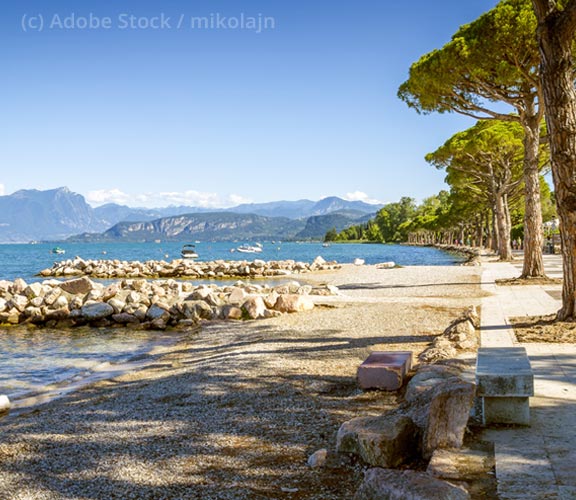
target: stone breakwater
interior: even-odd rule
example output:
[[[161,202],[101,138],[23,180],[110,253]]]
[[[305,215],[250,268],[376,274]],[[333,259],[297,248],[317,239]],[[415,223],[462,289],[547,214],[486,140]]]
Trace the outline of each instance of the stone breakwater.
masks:
[[[259,278],[278,277],[317,271],[338,269],[342,267],[335,262],[326,262],[320,255],[311,264],[292,260],[274,261],[255,260],[251,261],[230,261],[220,260],[208,262],[199,262],[186,259],[178,259],[170,262],[162,261],[152,261],[86,260],[79,257],[55,263],[52,267],[41,271],[39,275],[43,277],[65,277],[86,276],[103,279],[126,278],[160,278],[203,279],[248,278]]]
[[[293,281],[283,285],[274,287],[238,282],[231,286],[203,285],[197,286],[189,282],[179,282],[173,279],[148,281],[144,279],[125,279],[106,285],[91,280],[86,276],[62,282],[54,279],[28,284],[22,278],[14,281],[0,281],[0,324],[7,325],[28,324],[59,328],[87,325],[97,327],[126,326],[136,328],[164,330],[169,327],[180,328],[194,327],[202,320],[234,320],[268,318],[286,313],[306,311],[315,307],[310,295],[336,295],[339,289],[332,286],[314,287]]]

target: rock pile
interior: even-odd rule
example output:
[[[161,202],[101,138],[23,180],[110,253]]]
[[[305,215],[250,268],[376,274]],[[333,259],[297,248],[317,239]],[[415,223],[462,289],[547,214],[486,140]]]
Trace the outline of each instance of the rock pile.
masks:
[[[480,326],[480,320],[477,308],[473,305],[463,313],[462,316],[453,321],[442,334],[435,338],[431,346],[421,353],[418,359],[424,363],[433,363],[441,360],[454,358],[459,352],[476,350],[479,345],[479,335],[477,330]]]
[[[253,261],[230,261],[220,260],[208,262],[199,262],[186,259],[178,259],[170,262],[153,260],[144,262],[134,261],[108,260],[85,260],[79,257],[55,263],[52,267],[43,270],[38,274],[43,277],[63,277],[86,276],[105,279],[124,278],[178,278],[201,279],[221,279],[233,277],[250,278],[257,278],[274,277],[318,271],[338,269],[342,267],[335,262],[327,262],[319,255],[311,264],[292,260],[274,261],[266,261],[257,259]]]
[[[127,326],[136,328],[163,329],[170,327],[184,328],[194,326],[202,320],[224,319],[222,320],[267,318],[287,313],[304,311],[314,308],[314,303],[309,295],[333,295],[339,292],[334,286],[314,287],[293,282],[274,287],[237,282],[234,286],[197,285],[187,282],[179,282],[172,279],[151,281],[140,279],[126,279],[105,285],[83,277],[67,281],[50,280],[28,284],[24,280],[0,281],[0,324],[29,324],[52,327],[68,327],[84,325],[97,326]]]
[[[407,386],[402,404],[397,408],[382,415],[356,418],[344,423],[337,433],[337,451],[356,455],[365,463],[375,468],[368,471],[364,482],[358,491],[355,499],[398,498],[469,498],[467,492],[424,473],[393,470],[408,465],[415,460],[428,460],[439,450],[461,448],[473,405],[476,387],[465,374],[466,363],[455,360],[446,360],[449,353],[443,351],[440,356],[438,346],[431,348],[429,356],[421,356],[433,363],[439,360],[444,364],[421,364]],[[449,326],[441,337],[454,344],[462,344],[461,348],[471,349],[477,346],[474,342],[478,316],[475,308],[471,308]],[[452,348],[451,354],[456,354],[456,347]],[[421,485],[426,487],[420,491]]]

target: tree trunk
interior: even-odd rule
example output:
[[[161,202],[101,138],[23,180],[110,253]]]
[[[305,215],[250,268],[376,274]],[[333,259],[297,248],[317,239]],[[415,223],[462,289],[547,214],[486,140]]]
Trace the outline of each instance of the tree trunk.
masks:
[[[574,29],[559,29],[567,25],[558,24],[566,10],[544,18],[541,2],[535,2],[536,11],[539,15],[538,35],[541,57],[541,72],[551,153],[551,162],[560,226],[563,260],[563,304],[557,319],[564,320],[574,317],[576,284],[576,95],[574,84],[573,62],[571,48]]]
[[[506,195],[498,194],[496,196],[495,209],[496,223],[498,235],[498,252],[500,261],[509,261],[513,260],[512,247],[511,249],[510,226],[509,211],[507,205]]]
[[[540,190],[539,155],[540,130],[539,115],[533,112],[531,116],[524,119],[524,169],[525,199],[524,234],[524,258],[521,278],[538,277],[545,277],[543,258],[543,229]]]
[[[491,249],[496,253],[498,253],[500,244],[499,239],[499,234],[497,228],[497,223],[496,208],[495,205],[492,211],[492,244]]]
[[[483,239],[483,216],[484,215],[480,214],[477,219],[476,223],[475,240],[475,246],[480,248],[482,247]]]
[[[490,217],[490,213],[488,213],[485,218],[486,224],[485,229],[486,233],[486,241],[485,248],[490,249],[492,249],[493,242],[492,239],[492,234],[490,222],[491,218]]]

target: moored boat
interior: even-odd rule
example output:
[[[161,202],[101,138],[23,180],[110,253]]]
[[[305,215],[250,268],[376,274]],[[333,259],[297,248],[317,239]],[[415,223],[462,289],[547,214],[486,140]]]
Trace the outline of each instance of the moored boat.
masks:
[[[183,246],[181,253],[182,258],[193,259],[198,258],[198,255],[195,249],[195,245],[189,244]]]
[[[237,251],[243,253],[261,253],[263,250],[262,244],[257,243],[254,245],[242,245],[236,248]]]

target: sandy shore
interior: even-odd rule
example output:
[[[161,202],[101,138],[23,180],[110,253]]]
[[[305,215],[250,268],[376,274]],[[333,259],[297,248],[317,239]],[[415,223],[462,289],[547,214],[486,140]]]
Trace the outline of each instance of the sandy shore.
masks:
[[[343,422],[358,415],[377,414],[396,404],[395,395],[375,392],[363,393],[356,388],[355,375],[358,364],[374,349],[413,350],[416,355],[466,307],[480,302],[479,269],[474,267],[414,267],[386,270],[348,265],[338,271],[306,275],[305,280],[340,286],[341,297],[318,297],[318,306],[311,312],[259,321],[209,324],[146,368],[100,382],[35,409],[32,413],[0,421],[0,497],[7,500],[36,499],[344,499],[351,498],[362,477],[362,466],[334,453],[336,431]],[[309,455],[323,447],[330,451],[327,466],[313,470],[305,464]]]

